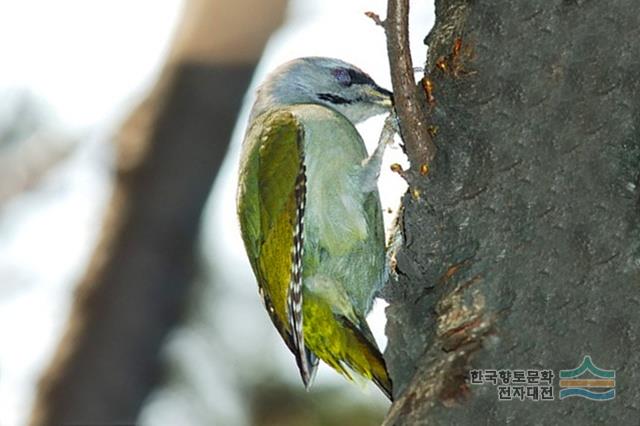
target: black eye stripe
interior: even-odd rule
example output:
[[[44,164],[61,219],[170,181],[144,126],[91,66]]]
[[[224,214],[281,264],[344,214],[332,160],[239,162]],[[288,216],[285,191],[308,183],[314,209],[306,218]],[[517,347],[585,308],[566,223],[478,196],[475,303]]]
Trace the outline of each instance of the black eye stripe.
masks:
[[[316,94],[318,98],[318,99],[323,100],[330,102],[334,104],[350,104],[353,102],[340,96],[328,93],[318,93]]]

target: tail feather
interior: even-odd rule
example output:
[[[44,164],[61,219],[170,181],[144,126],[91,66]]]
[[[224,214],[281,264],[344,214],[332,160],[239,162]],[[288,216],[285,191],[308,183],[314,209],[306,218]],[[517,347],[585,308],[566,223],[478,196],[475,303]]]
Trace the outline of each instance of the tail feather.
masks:
[[[352,369],[358,373],[372,380],[389,399],[393,401],[392,387],[392,383],[389,377],[384,359],[378,347],[366,322],[362,317],[359,321],[361,323],[357,325],[346,318],[342,317],[342,322],[350,332],[350,338],[356,346],[355,350],[347,352],[345,362]]]
[[[304,350],[298,350],[294,351],[294,354],[301,378],[306,389],[309,390],[315,378],[319,362],[319,358],[312,351],[305,347]]]
[[[304,324],[305,328],[304,341],[309,351],[322,360],[346,378],[352,380],[358,376],[371,380],[376,384],[388,398],[392,400],[392,384],[387,372],[385,362],[377,346],[370,330],[363,316],[352,311],[349,316],[338,314],[334,311],[333,306],[311,291],[305,294]]]
[[[317,369],[318,361],[317,357],[305,344],[303,329],[302,302],[301,290],[296,297],[292,297],[292,293],[290,290],[288,300],[289,323],[291,328],[292,346],[292,350],[295,356],[302,380],[307,389],[311,386]]]

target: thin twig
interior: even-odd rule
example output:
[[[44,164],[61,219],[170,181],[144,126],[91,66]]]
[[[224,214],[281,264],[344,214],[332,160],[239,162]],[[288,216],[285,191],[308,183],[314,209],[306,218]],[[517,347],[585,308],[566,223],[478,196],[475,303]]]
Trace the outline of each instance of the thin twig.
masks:
[[[425,105],[424,96],[420,96],[419,89],[415,82],[408,33],[409,0],[389,0],[385,25],[387,40],[387,47],[390,64],[392,85],[394,93],[395,107],[400,125],[401,134],[405,144],[407,154],[412,164],[411,172],[423,169],[423,165],[430,166],[435,158],[436,149],[426,123],[427,109]]]
[[[365,16],[366,16],[373,20],[375,24],[383,28],[385,27],[385,23],[380,17],[377,13],[371,11],[367,11],[366,13],[365,11]]]

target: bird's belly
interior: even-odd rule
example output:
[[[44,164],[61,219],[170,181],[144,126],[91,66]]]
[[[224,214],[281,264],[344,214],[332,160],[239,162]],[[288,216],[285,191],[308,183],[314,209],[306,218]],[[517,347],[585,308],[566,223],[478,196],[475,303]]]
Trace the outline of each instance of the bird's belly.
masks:
[[[372,193],[362,193],[358,172],[363,157],[353,158],[350,163],[334,164],[330,172],[313,173],[313,167],[308,176],[307,187],[307,198],[305,214],[305,248],[303,274],[305,287],[330,301],[335,308],[343,304],[345,294],[356,310],[363,314],[369,310],[375,293],[381,286],[384,273],[384,234],[377,191]]]
[[[337,294],[346,294],[356,309],[363,314],[369,309],[374,294],[382,283],[385,268],[384,235],[378,192],[364,192],[362,184],[362,164],[367,156],[366,148],[355,127],[342,116],[329,109],[317,106],[298,106],[294,109],[304,125],[304,152],[306,172],[306,198],[304,214],[304,237],[303,282],[306,290],[313,292],[324,299],[343,298]],[[337,299],[331,303],[341,304]],[[324,283],[320,287],[313,283]]]

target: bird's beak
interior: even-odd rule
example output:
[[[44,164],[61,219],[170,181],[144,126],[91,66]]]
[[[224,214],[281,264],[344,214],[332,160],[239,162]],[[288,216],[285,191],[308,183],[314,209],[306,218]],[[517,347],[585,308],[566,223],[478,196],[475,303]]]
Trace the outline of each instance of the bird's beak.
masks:
[[[370,87],[367,91],[372,103],[377,104],[386,108],[391,108],[393,105],[393,93],[379,86],[375,85]]]

